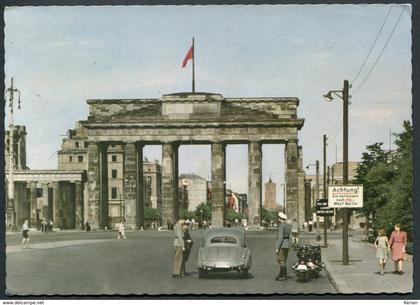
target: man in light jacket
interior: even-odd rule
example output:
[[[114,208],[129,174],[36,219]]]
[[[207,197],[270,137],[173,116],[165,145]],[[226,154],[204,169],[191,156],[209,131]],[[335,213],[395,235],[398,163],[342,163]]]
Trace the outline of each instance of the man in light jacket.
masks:
[[[180,218],[174,227],[175,238],[173,244],[175,251],[174,263],[173,272],[173,277],[180,277],[184,276],[182,268],[183,258],[183,253],[185,250],[185,245],[184,243],[182,226],[184,219]]]
[[[277,260],[280,266],[280,270],[279,274],[276,278],[276,282],[277,281],[287,280],[287,269],[286,265],[288,254],[289,249],[291,242],[291,230],[290,225],[286,223],[287,217],[284,213],[280,212],[278,214],[279,222],[277,236],[276,248],[276,252]]]

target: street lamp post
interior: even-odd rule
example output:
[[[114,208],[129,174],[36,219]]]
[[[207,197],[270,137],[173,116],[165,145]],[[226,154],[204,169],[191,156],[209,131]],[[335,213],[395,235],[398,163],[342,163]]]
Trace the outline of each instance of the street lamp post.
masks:
[[[323,199],[325,199],[328,197],[327,190],[327,182],[326,163],[326,154],[327,138],[325,134],[323,136]],[[324,221],[324,230],[323,228],[324,234],[324,247],[328,247],[327,234],[327,229],[328,223],[329,221],[328,216],[324,215],[323,217]]]
[[[9,96],[9,107],[10,111],[9,116],[9,157],[8,180],[8,197],[6,211],[6,218],[7,230],[12,231],[16,226],[16,216],[14,202],[14,178],[13,174],[14,164],[14,124],[13,120],[14,100],[14,94],[17,93],[19,97],[18,100],[18,109],[22,108],[21,107],[20,95],[21,95],[19,90],[13,87],[13,78],[11,78],[11,86],[5,90],[5,100],[7,100],[7,93]]]
[[[343,89],[330,91],[325,95],[324,94],[324,99],[329,102],[333,100],[332,94],[336,95],[343,100],[343,185],[348,185],[348,117],[349,95],[349,84],[348,80],[344,80]],[[343,208],[343,265],[349,265],[348,244],[348,216],[349,218],[348,208]]]

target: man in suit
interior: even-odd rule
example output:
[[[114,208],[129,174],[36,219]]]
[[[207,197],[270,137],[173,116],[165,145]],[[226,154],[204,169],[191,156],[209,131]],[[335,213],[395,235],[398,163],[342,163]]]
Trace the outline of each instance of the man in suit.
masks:
[[[185,246],[183,237],[183,233],[182,226],[184,222],[184,219],[180,218],[174,227],[175,238],[173,244],[175,251],[174,263],[173,272],[173,277],[180,277],[184,276],[183,271],[183,253],[185,250]]]
[[[288,254],[289,249],[291,242],[291,230],[290,225],[286,223],[287,217],[284,213],[280,212],[279,211],[278,216],[279,221],[277,234],[276,251],[277,260],[280,266],[280,270],[279,274],[276,278],[276,282],[277,281],[287,280],[287,269],[286,265]]]

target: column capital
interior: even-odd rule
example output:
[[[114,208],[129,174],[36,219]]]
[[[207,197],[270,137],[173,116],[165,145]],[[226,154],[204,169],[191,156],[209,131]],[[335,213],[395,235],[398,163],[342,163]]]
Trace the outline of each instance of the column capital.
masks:
[[[286,144],[292,143],[296,143],[297,144],[298,143],[298,139],[296,138],[290,138],[292,139],[288,139],[286,142]]]

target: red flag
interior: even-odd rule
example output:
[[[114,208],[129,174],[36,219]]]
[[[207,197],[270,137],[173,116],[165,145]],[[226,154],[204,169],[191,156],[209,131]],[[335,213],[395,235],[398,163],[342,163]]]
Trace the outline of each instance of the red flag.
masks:
[[[182,63],[182,67],[183,69],[186,65],[189,59],[193,59],[193,46],[191,46]]]

